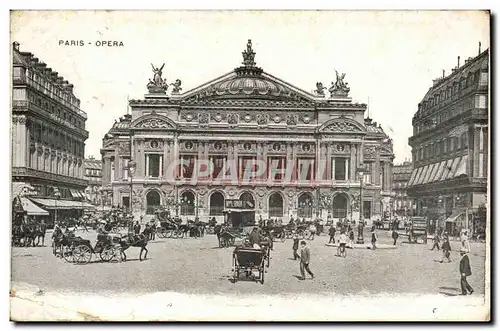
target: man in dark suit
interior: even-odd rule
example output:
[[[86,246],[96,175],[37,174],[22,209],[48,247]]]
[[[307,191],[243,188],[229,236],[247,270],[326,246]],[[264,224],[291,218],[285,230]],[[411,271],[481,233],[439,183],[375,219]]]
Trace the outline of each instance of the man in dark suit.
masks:
[[[301,249],[300,264],[301,280],[305,280],[305,271],[307,271],[311,277],[313,279],[314,279],[314,275],[309,268],[310,258],[310,253],[309,246],[308,248],[305,241],[301,241]]]
[[[467,290],[471,295],[474,291],[473,288],[469,285],[467,281],[467,277],[471,275],[471,270],[469,258],[467,254],[467,250],[466,249],[462,247],[460,251],[461,257],[459,264],[459,268],[461,276],[461,285],[462,295],[467,295]]]

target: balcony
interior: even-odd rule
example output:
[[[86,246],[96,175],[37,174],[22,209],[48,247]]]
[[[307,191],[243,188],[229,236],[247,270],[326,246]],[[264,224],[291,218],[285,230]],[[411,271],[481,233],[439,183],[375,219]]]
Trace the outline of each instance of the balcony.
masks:
[[[24,167],[12,167],[12,177],[25,177],[38,178],[46,180],[53,182],[58,182],[70,184],[85,187],[88,185],[88,181],[81,179],[42,171]]]

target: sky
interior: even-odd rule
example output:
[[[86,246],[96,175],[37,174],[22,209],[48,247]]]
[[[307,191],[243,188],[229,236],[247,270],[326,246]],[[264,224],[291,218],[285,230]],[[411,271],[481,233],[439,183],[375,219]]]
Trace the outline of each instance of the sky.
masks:
[[[489,15],[479,11],[198,11],[20,11],[11,13],[11,42],[19,41],[21,50],[31,52],[75,86],[74,93],[81,101],[81,109],[87,113],[86,127],[89,132],[85,155],[99,158],[103,137],[117,119],[127,113],[127,99],[140,99],[147,93],[146,84],[152,76],[151,63],[158,67],[164,62],[163,76],[169,83],[181,78],[184,92],[229,72],[240,65],[247,40],[252,39],[256,64],[267,72],[311,93],[319,80],[328,86],[335,80],[335,70],[346,74],[345,80],[351,88],[350,94],[354,102],[369,103],[370,117],[380,124],[393,140],[396,164],[411,158],[411,149],[407,144],[412,132],[411,121],[419,103],[432,84],[432,79],[442,76],[442,69],[448,76],[460,56],[462,65],[466,58],[477,56],[479,41],[483,50],[489,47]],[[123,47],[96,46],[96,41],[122,41]],[[84,40],[84,46],[65,46],[64,41],[77,41]]]

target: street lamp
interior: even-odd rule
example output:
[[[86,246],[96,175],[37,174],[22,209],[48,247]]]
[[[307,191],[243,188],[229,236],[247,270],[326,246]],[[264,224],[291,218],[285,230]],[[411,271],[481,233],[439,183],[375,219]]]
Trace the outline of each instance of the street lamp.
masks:
[[[55,209],[54,220],[54,224],[57,224],[57,199],[58,201],[61,197],[61,194],[58,188],[56,187],[54,187],[53,190],[53,195],[55,198]]]
[[[359,167],[357,170],[360,182],[360,203],[359,207],[360,213],[358,227],[358,233],[357,244],[364,244],[363,232],[364,224],[363,203],[363,178],[365,170],[363,167]]]
[[[135,173],[136,169],[136,162],[132,160],[131,159],[128,163],[128,169],[130,177],[130,189],[129,208],[131,215],[133,211],[133,200],[132,202],[133,196],[133,177]]]

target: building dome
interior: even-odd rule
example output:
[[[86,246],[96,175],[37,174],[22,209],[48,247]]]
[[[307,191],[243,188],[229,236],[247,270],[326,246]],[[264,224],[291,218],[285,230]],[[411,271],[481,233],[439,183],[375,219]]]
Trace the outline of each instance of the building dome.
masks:
[[[275,96],[289,95],[290,91],[282,85],[268,80],[261,76],[238,76],[233,78],[213,85],[213,89],[216,95],[239,95],[237,94],[250,95]]]

